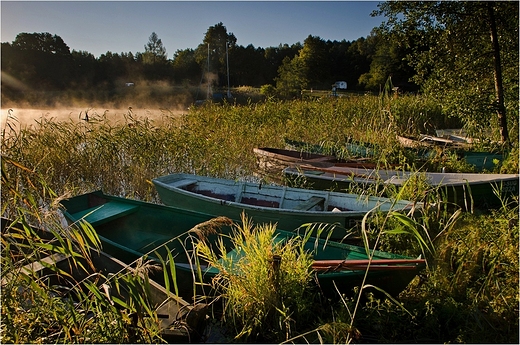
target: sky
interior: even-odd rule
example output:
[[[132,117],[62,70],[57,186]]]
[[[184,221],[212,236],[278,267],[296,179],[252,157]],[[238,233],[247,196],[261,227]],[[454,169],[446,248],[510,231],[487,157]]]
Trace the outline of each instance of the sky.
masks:
[[[324,40],[339,41],[343,40],[352,41],[368,36],[373,28],[378,26],[384,21],[384,17],[371,17],[370,13],[377,8],[378,1],[159,1],[0,1],[1,16],[1,42],[13,42],[19,33],[39,33],[46,32],[60,36],[71,50],[86,51],[97,57],[109,51],[113,53],[143,52],[151,34],[155,32],[165,48],[169,58],[173,58],[176,50],[195,49],[203,40],[208,28],[222,22],[228,33],[233,33],[237,39],[237,45],[246,46],[251,44],[256,48],[276,47],[281,44],[303,43],[308,35],[317,36]]]

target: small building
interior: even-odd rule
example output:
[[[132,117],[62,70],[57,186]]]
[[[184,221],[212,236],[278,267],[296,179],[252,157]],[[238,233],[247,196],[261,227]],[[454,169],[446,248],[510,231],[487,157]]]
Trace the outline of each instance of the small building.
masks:
[[[345,81],[336,81],[334,85],[332,86],[335,87],[336,89],[340,89],[345,90],[347,89],[347,82]]]

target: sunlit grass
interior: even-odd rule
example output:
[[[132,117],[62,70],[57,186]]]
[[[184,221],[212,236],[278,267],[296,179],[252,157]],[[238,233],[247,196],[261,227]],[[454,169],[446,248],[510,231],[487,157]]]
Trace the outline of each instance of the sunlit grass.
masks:
[[[181,117],[165,112],[163,118],[152,120],[129,109],[123,122],[113,122],[104,114],[89,114],[89,121],[71,121],[57,122],[45,117],[30,128],[21,127],[14,119],[9,119],[1,140],[2,167],[1,216],[24,220],[33,225],[49,224],[53,208],[60,196],[74,195],[99,189],[109,194],[147,201],[160,202],[150,179],[175,172],[193,173],[217,177],[253,179],[257,164],[251,149],[257,146],[285,147],[285,138],[321,145],[334,151],[343,146],[346,138],[376,144],[381,150],[375,158],[382,168],[395,163],[401,169],[438,168],[442,165],[453,171],[469,171],[469,167],[452,155],[434,158],[424,166],[416,164],[415,157],[397,144],[395,134],[423,134],[428,127],[447,128],[455,125],[451,119],[444,118],[438,105],[419,96],[407,96],[385,101],[373,96],[350,97],[224,105],[208,104],[191,110]],[[278,341],[294,338],[296,342],[311,339],[316,342],[348,342],[358,338],[368,342],[518,342],[518,205],[504,201],[503,208],[482,214],[461,213],[443,201],[441,196],[427,200],[428,207],[422,213],[399,218],[392,217],[376,218],[367,225],[365,230],[371,246],[377,241],[378,249],[405,255],[421,253],[428,257],[429,269],[413,282],[399,298],[408,312],[395,303],[375,298],[359,305],[353,322],[351,313],[358,301],[346,300],[340,305],[315,305],[302,298],[297,306],[286,301],[285,307],[265,312],[262,320],[253,319],[249,304],[234,311],[241,319],[227,318],[227,322],[236,322],[236,333],[231,336],[252,334],[259,329],[271,331]],[[10,290],[2,290],[2,342],[129,342],[129,318],[98,301],[93,291],[83,292],[90,304],[82,306],[83,310],[111,311],[95,319],[88,319],[63,301],[48,297],[47,287],[33,285],[25,292],[17,289],[28,281],[17,277]],[[425,197],[425,186],[419,178],[401,191],[386,191],[399,198],[420,201]],[[499,168],[501,172],[518,173],[518,142]],[[304,321],[292,319],[297,310],[312,310],[318,325],[303,327]],[[14,269],[15,261],[8,257],[12,251],[2,243],[2,272]],[[351,191],[366,195],[381,195],[380,189],[367,190],[354,187]],[[24,303],[28,296],[38,302],[30,311]],[[151,341],[152,335],[144,333],[140,341]],[[259,293],[272,295],[271,290],[258,289]],[[68,241],[64,239],[58,245],[67,249]],[[51,308],[57,313],[42,319]],[[79,255],[86,256],[87,252],[74,248]],[[63,331],[58,332],[57,324],[63,324]],[[299,339],[300,332],[311,332]],[[172,280],[169,289],[176,290]],[[44,329],[56,330],[45,334]],[[107,329],[111,334],[100,334]]]
[[[313,296],[310,286],[312,279],[311,269],[312,256],[303,250],[302,240],[293,239],[283,242],[275,239],[274,232],[277,227],[273,224],[253,225],[252,221],[243,216],[241,225],[236,226],[230,238],[234,248],[238,251],[236,257],[227,255],[223,242],[219,243],[220,254],[215,251],[205,242],[200,242],[197,246],[198,254],[220,272],[213,281],[216,290],[222,293],[225,321],[236,328],[236,339],[259,341],[282,341],[292,336],[301,324],[308,324],[304,319],[311,316],[309,308],[312,304]]]

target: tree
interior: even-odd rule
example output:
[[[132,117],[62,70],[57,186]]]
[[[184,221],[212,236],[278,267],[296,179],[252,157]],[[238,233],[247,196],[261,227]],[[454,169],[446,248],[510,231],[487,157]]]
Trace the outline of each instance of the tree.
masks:
[[[126,78],[126,71],[122,62],[121,56],[119,54],[108,51],[100,56],[98,60],[98,70],[96,74],[96,82],[106,84],[110,88],[115,87],[117,82],[122,78]]]
[[[369,37],[367,41],[371,46],[370,65],[369,72],[362,74],[359,78],[359,82],[367,89],[375,91],[381,90],[390,76],[394,86],[406,91],[417,91],[418,88],[411,80],[415,73],[413,68],[407,63],[406,58],[410,51],[400,41],[394,34],[381,32],[380,30],[374,29]]]
[[[518,116],[506,116],[506,110],[518,114],[518,73],[519,11],[518,2],[455,2],[449,1],[427,2],[391,2],[380,3],[379,10],[374,14],[387,16],[387,21],[380,27],[383,32],[394,34],[404,47],[411,50],[406,59],[414,67],[416,74],[413,79],[422,87],[424,92],[437,97],[445,112],[449,115],[459,117],[463,120],[467,129],[477,135],[494,124],[500,134],[500,139],[505,145],[509,143],[508,123],[518,132]],[[492,121],[493,114],[497,114],[498,122]]]
[[[169,78],[171,74],[171,69],[168,63],[167,58],[166,50],[163,44],[161,39],[159,39],[156,33],[153,31],[149,38],[148,42],[145,46],[145,51],[142,55],[143,68],[145,76],[149,79],[153,80],[164,79]]]
[[[52,35],[49,33],[21,33],[16,36],[15,40],[12,45],[19,50],[36,52],[40,52],[49,54],[62,55],[66,56],[70,55],[70,50],[61,37],[56,35]]]
[[[290,46],[287,44],[281,44],[277,47],[270,47],[266,48],[264,54],[264,58],[266,62],[266,80],[274,81],[278,74],[278,70],[281,65],[286,57],[292,58],[297,55],[302,48],[301,42],[297,42],[297,43]]]
[[[167,59],[166,49],[163,45],[162,40],[158,38],[157,33],[153,32],[149,37],[149,41],[145,46],[145,52],[143,58],[143,63],[148,64],[155,64],[161,62],[165,62]]]
[[[10,72],[12,76],[34,89],[42,89],[46,90],[59,89],[63,89],[68,86],[72,76],[73,62],[69,47],[65,43],[61,37],[47,33],[19,33],[11,45],[11,51]]]
[[[225,26],[221,22],[213,26],[209,27],[201,44],[195,49],[195,58],[201,69],[207,73],[213,73],[217,75],[217,84],[223,84],[227,79],[227,65],[226,48],[230,59],[231,59],[236,43],[236,37],[231,33],[228,34]]]
[[[232,84],[237,85],[247,85],[259,87],[260,86],[271,81],[267,78],[268,72],[268,67],[266,59],[264,57],[265,51],[261,48],[256,48],[251,44],[246,47],[240,46],[236,46],[233,51],[233,53],[230,57],[230,79]]]
[[[176,82],[187,82],[192,84],[199,83],[201,70],[195,59],[195,51],[192,49],[185,49],[183,50],[178,50],[175,52],[172,64],[174,77]]]
[[[71,83],[76,87],[80,87],[85,88],[90,87],[94,85],[95,81],[97,66],[97,60],[92,54],[85,51],[77,51],[73,50],[71,54],[74,62],[74,77]]]
[[[302,59],[298,56],[296,56],[292,59],[288,58],[290,57],[285,57],[281,65],[278,70],[279,77],[275,78],[277,91],[283,97],[293,97],[299,94],[299,92],[307,86],[308,82],[304,72],[305,70]]]
[[[305,88],[328,88],[332,84],[331,75],[331,67],[329,51],[329,47],[325,41],[319,37],[309,35],[304,41],[303,47],[299,53],[299,58],[301,62],[302,69],[301,73],[305,74],[305,85],[301,85]]]

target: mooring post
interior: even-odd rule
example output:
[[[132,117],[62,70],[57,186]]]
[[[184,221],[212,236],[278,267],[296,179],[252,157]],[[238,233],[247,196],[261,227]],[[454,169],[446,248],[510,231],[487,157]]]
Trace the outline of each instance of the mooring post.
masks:
[[[271,262],[270,277],[270,281],[274,289],[276,296],[277,303],[281,303],[278,295],[279,293],[279,283],[280,285],[279,279],[281,260],[282,259],[280,255],[273,255],[270,261]]]

